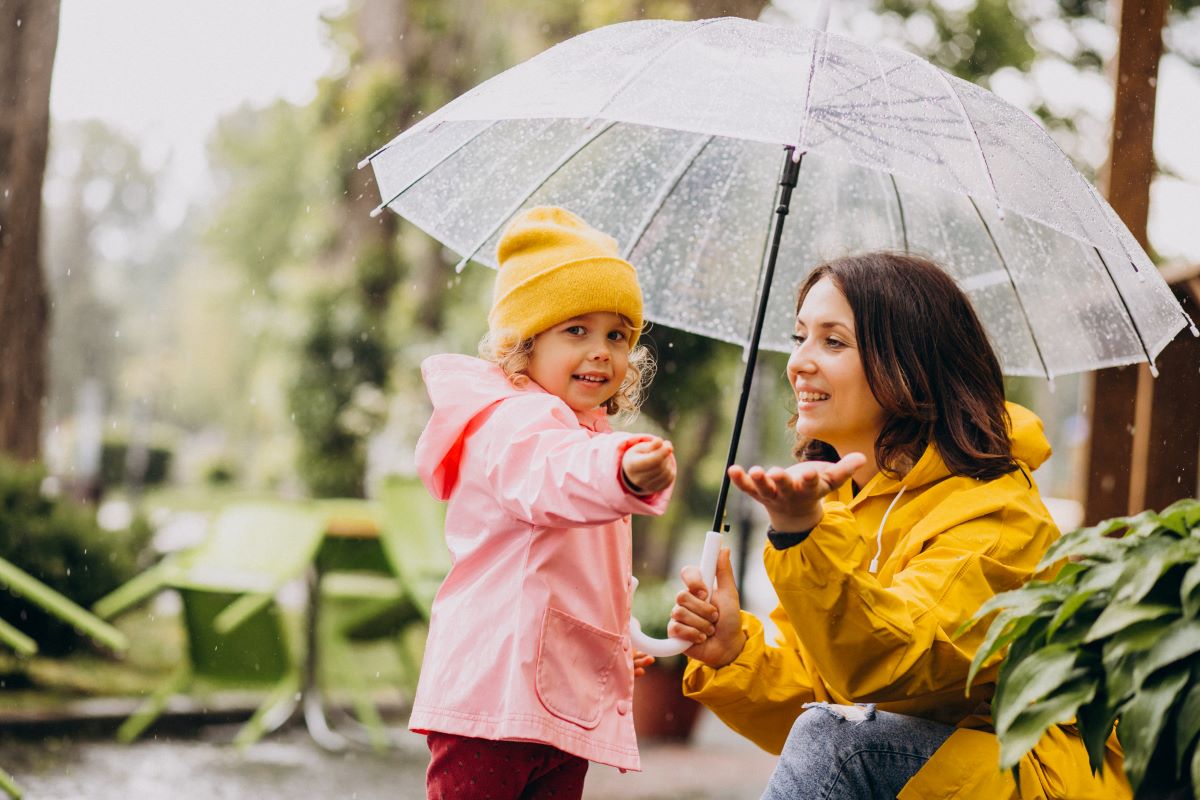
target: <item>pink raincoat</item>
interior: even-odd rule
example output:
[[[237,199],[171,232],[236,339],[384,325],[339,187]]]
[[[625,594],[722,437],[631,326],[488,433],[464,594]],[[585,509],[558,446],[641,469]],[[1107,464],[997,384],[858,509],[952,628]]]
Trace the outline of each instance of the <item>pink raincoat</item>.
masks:
[[[436,731],[478,738],[538,741],[592,761],[635,770],[640,766],[631,712],[633,681],[630,645],[631,551],[630,513],[662,514],[670,492],[640,498],[623,489],[619,464],[625,449],[645,437],[610,431],[603,409],[577,414],[565,402],[531,382],[523,389],[512,386],[496,364],[467,356],[443,355],[426,359],[421,368],[435,410],[416,447],[419,475],[435,498],[448,500],[445,534],[453,565],[436,596],[410,728],[417,733]]]

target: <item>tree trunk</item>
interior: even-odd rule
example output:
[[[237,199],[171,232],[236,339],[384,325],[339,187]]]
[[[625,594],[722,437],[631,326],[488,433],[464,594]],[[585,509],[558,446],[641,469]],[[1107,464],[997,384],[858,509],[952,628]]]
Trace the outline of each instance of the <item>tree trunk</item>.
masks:
[[[39,456],[42,407],[46,383],[46,341],[48,325],[47,291],[40,260],[41,195],[48,146],[50,85],[58,32],[59,0],[0,0],[0,318],[4,327],[0,340],[0,451],[30,462]]]

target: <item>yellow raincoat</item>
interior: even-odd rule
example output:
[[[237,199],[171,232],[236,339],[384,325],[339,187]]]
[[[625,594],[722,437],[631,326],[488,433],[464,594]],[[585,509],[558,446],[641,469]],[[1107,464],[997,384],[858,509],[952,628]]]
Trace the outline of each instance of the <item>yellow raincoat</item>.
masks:
[[[1047,459],[1051,451],[1037,416],[1011,403],[1013,453],[1023,469],[989,482],[952,475],[932,445],[907,475],[898,481],[879,473],[855,495],[849,481],[824,500],[824,518],[803,543],[780,551],[768,543],[763,560],[781,603],[771,616],[782,634],[774,647],[765,643],[761,621],[743,611],[747,644],[737,660],[717,671],[693,660],[685,673],[684,692],[713,710],[726,724],[770,752],[779,753],[804,702],[877,703],[880,709],[957,725],[957,729],[900,793],[900,800],[959,798],[1130,798],[1115,737],[1110,737],[1103,776],[1093,779],[1082,742],[1074,726],[1054,726],[1019,764],[1018,781],[998,768],[999,748],[987,714],[998,670],[998,661],[979,671],[969,697],[963,693],[968,668],[987,628],[980,624],[957,640],[952,635],[990,596],[1024,584],[1058,532],[1028,473]],[[877,574],[869,572],[883,522]]]

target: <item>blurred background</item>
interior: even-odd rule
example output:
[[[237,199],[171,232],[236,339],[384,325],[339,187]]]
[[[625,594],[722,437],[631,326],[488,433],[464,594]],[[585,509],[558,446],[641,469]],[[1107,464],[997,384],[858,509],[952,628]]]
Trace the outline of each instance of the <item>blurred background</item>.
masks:
[[[37,102],[5,105],[0,127],[0,236],[12,237],[23,219],[40,219],[40,244],[22,282],[5,275],[0,436],[0,555],[85,608],[165,557],[202,543],[220,510],[239,503],[375,498],[386,475],[412,476],[412,448],[429,412],[417,369],[422,357],[441,351],[473,353],[485,328],[492,272],[474,265],[455,275],[457,257],[393,214],[368,217],[380,197],[361,159],[420,118],[481,81],[579,32],[622,20],[737,15],[783,25],[810,24],[817,4],[806,0],[301,0],[183,4],[141,0],[0,2],[0,60],[8,93],[48,86],[48,146],[40,199],[21,194],[13,131],[37,115]],[[1120,4],[1091,0],[842,0],[833,4],[830,31],[915,52],[955,75],[979,83],[1036,117],[1084,174],[1101,186],[1113,147],[1114,76]],[[659,520],[637,519],[635,570],[644,580],[665,579],[696,557],[718,487],[742,363],[738,348],[656,325],[645,337],[658,356],[658,375],[641,415],[623,426],[667,435],[676,443],[681,473],[671,511]],[[38,642],[39,655],[21,659],[0,649],[0,705],[38,710],[83,696],[144,696],[187,659],[179,602],[158,600],[121,626],[132,648],[120,659],[13,592],[0,592],[0,614]],[[1145,238],[1153,258],[1194,286],[1200,256],[1200,1],[1161,3],[1163,55],[1149,89],[1153,150]],[[1009,381],[1009,395],[1042,415],[1057,455],[1035,475],[1065,528],[1085,520],[1094,376]],[[763,358],[740,463],[785,463],[789,457],[789,396],[780,355]],[[752,608],[770,608],[769,588],[755,574],[758,521],[735,498],[731,513]],[[400,664],[381,658],[375,687],[402,708],[408,683]],[[21,289],[38,263],[48,311],[40,323],[22,315]],[[294,614],[306,607],[305,592],[294,588],[280,602]],[[1195,494],[1196,444],[1186,442],[1193,468],[1179,495]],[[25,41],[21,59],[5,55]]]

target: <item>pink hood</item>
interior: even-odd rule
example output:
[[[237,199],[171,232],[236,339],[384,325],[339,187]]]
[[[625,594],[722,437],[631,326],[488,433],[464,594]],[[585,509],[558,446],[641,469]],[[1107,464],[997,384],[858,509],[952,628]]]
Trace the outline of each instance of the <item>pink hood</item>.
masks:
[[[531,382],[530,390],[520,390],[511,384],[497,365],[477,358],[461,355],[443,355],[427,359],[422,365],[422,375],[435,410],[417,445],[416,454],[419,475],[431,494],[439,500],[447,500],[457,481],[463,442],[471,422],[483,411],[506,398],[519,396],[527,391],[543,391]]]

